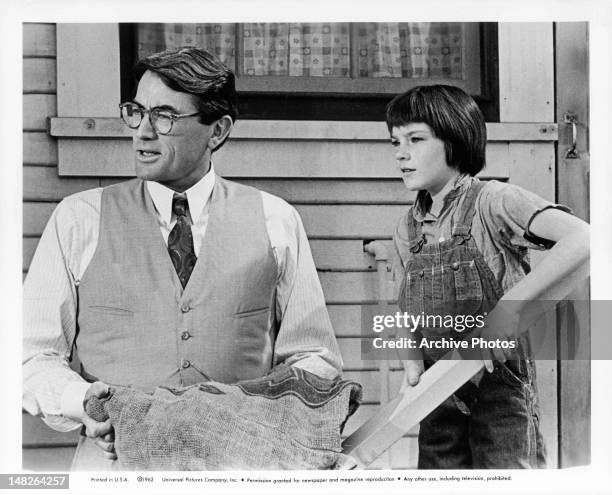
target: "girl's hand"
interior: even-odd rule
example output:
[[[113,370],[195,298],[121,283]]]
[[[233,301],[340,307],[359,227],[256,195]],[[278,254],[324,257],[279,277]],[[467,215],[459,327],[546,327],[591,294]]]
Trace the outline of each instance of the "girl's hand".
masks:
[[[493,360],[503,362],[514,357],[518,346],[520,315],[517,308],[515,308],[508,303],[500,301],[496,307],[488,315],[485,321],[485,326],[482,330],[479,335],[484,341],[481,346],[481,354],[487,371],[493,372]]]
[[[409,360],[404,360],[402,361],[404,368],[404,375],[402,383],[400,390],[400,394],[404,393],[407,388],[412,387],[418,384],[421,375],[424,371],[424,364],[422,359],[413,359]]]

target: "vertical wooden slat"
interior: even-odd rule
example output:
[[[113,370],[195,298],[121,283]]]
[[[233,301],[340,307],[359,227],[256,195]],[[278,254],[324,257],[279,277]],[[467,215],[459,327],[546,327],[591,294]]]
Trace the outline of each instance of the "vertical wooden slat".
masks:
[[[500,122],[548,122],[553,120],[554,112],[554,68],[552,23],[500,23],[498,32],[499,40],[499,72]]]
[[[58,116],[117,117],[117,106],[120,102],[120,80],[119,31],[118,24],[85,23],[57,24],[58,109]]]
[[[590,216],[589,207],[589,197],[588,98],[589,94],[588,26],[585,22],[555,24],[556,60],[557,80],[563,82],[557,86],[557,119],[561,136],[558,143],[558,201],[569,206],[578,217],[588,221]],[[559,455],[560,467],[566,467],[589,464],[591,447],[590,361],[574,361],[564,360],[559,363],[559,414],[560,420],[559,443]],[[586,304],[574,306],[580,326],[580,338],[582,342],[590,342],[590,317]],[[571,126],[564,123],[565,112],[572,112],[577,117],[577,158],[566,158],[566,152],[571,144]],[[586,284],[571,295],[569,299],[590,300],[589,286]],[[559,322],[560,343],[569,329],[569,319],[563,315]]]
[[[553,28],[552,23],[500,23],[498,27],[500,118],[500,122],[521,122],[552,121],[554,116],[554,85]],[[510,171],[509,182],[525,188],[551,201],[555,200],[554,175],[554,149],[551,143],[541,145],[533,143],[531,148],[525,143],[511,143],[509,147],[513,163]],[[549,466],[553,467],[557,465],[557,443],[558,423],[556,406],[557,398],[557,367],[555,361],[541,361],[536,363],[541,415],[541,428],[547,445]],[[532,262],[536,264],[540,255],[532,256]]]
[[[529,190],[550,201],[555,201],[555,160],[554,145],[550,143],[510,143],[510,151],[512,162],[509,178],[509,182]],[[547,449],[547,461],[549,467],[556,467],[558,463],[557,449],[558,445],[557,376],[557,361],[545,360],[537,360],[536,365],[537,383],[540,408],[540,425]],[[531,251],[530,254],[532,267],[536,265],[546,252]],[[557,333],[551,328],[542,327],[539,331],[546,335],[553,336]],[[549,325],[554,325],[555,321],[551,321]]]

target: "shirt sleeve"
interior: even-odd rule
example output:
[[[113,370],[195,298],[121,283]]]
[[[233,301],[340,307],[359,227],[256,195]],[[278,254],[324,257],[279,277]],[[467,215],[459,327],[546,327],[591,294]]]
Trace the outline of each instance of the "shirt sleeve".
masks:
[[[74,212],[79,203],[73,196],[62,201],[53,213],[44,231],[30,266],[24,285],[23,369],[23,408],[31,414],[40,416],[51,427],[59,431],[67,431],[77,428],[80,424],[66,417],[66,412],[74,416],[82,407],[82,398],[89,385],[69,365],[76,328],[77,300],[76,288],[83,254],[79,246],[83,244],[84,234]]]
[[[548,201],[535,194],[516,185],[494,181],[490,181],[484,187],[480,197],[480,209],[483,221],[488,224],[490,229],[498,234],[502,243],[511,248],[526,248],[539,250],[551,248],[555,242],[535,236],[529,229],[532,221],[540,212],[550,208],[555,208],[571,213],[568,207]]]
[[[333,378],[340,373],[342,365],[339,349],[328,314],[322,289],[318,277],[305,231],[298,213],[294,208],[281,199],[262,192],[266,225],[274,253],[279,267],[276,292],[276,307],[277,319],[280,323],[274,349],[274,366],[282,362],[302,368],[324,378]]]

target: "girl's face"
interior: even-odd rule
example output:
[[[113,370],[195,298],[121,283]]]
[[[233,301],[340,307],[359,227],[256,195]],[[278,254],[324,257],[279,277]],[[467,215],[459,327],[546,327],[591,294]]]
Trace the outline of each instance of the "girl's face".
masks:
[[[450,180],[458,174],[458,170],[447,165],[444,142],[436,137],[430,126],[425,123],[415,122],[392,128],[391,137],[391,143],[395,150],[395,157],[401,172],[404,183],[409,190],[426,190],[432,195],[437,194],[444,186]]]

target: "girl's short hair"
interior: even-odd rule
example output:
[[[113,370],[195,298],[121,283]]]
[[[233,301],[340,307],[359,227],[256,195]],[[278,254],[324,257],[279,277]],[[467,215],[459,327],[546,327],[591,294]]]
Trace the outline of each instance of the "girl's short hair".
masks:
[[[473,98],[457,87],[446,85],[430,85],[415,87],[404,93],[395,97],[387,106],[386,113],[386,122],[390,133],[394,127],[399,127],[414,122],[426,123],[432,129],[436,137],[444,141],[447,164],[463,173],[474,176],[485,167],[486,127],[483,115]]]

